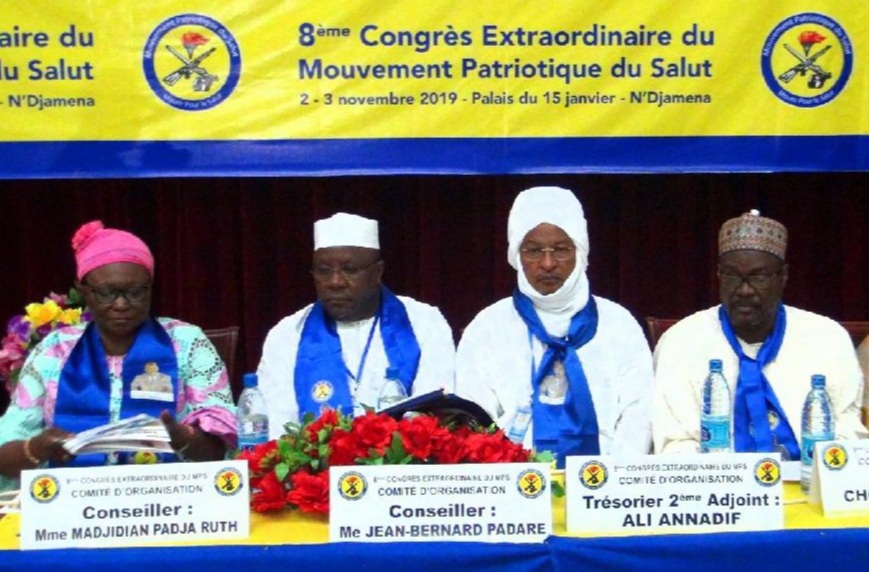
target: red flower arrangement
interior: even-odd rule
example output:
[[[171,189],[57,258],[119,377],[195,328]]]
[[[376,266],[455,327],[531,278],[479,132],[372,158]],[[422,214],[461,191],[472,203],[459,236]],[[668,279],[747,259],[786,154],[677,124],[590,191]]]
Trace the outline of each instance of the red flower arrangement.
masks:
[[[329,467],[346,465],[492,463],[525,462],[551,462],[551,455],[547,452],[536,455],[507,439],[502,430],[462,425],[430,415],[418,415],[397,421],[388,415],[369,412],[365,416],[350,418],[330,409],[315,420],[309,419],[301,425],[290,424],[288,434],[240,453],[239,458],[248,460],[251,489],[251,508],[258,513],[295,507],[304,512],[329,514]]]

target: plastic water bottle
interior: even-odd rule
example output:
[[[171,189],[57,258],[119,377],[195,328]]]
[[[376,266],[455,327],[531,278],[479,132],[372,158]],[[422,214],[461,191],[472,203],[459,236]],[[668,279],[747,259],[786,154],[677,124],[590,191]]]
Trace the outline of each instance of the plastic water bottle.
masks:
[[[244,389],[239,398],[237,410],[237,418],[238,446],[240,450],[251,449],[256,445],[267,441],[269,436],[268,418],[265,400],[258,387],[258,379],[257,374],[249,373],[244,375]]]
[[[732,452],[731,437],[731,396],[729,387],[725,378],[722,373],[722,362],[718,359],[712,359],[709,363],[709,374],[703,382],[700,431],[701,441],[701,453],[713,453]]]
[[[519,444],[524,443],[525,437],[531,422],[532,414],[530,403],[526,403],[518,408],[513,420],[507,432],[507,437],[513,442]]]
[[[377,410],[380,411],[407,398],[408,396],[404,385],[398,377],[398,368],[388,367],[385,374],[384,381],[378,396]]]
[[[811,388],[805,400],[802,413],[801,452],[801,488],[804,493],[808,493],[812,476],[812,462],[815,443],[834,440],[835,436],[834,422],[830,398],[825,388],[825,376],[816,374],[811,377]]]

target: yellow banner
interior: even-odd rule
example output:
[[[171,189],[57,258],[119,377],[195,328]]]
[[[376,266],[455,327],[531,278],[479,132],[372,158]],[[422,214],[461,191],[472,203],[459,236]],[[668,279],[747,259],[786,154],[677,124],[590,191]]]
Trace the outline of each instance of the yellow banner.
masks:
[[[831,155],[829,168],[864,168],[869,103],[865,68],[855,55],[867,33],[867,8],[863,0],[734,3],[709,0],[675,4],[666,0],[643,2],[545,2],[349,1],[338,4],[301,0],[204,1],[131,3],[101,0],[7,2],[0,16],[0,112],[5,142],[86,142],[297,141],[428,139],[591,139],[595,138],[857,136],[844,142],[830,138],[853,159],[841,166]],[[624,170],[650,168],[631,163],[628,148],[618,148]],[[246,170],[245,163],[215,165],[215,171]],[[347,169],[360,162],[375,171],[378,165],[350,156]],[[710,155],[698,159],[697,166],[718,162]]]

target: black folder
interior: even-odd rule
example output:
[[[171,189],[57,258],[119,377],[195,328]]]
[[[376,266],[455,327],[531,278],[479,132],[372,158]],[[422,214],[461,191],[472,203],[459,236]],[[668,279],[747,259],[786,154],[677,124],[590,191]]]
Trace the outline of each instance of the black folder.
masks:
[[[453,394],[442,388],[431,392],[410,397],[382,410],[381,413],[385,413],[396,419],[401,419],[406,413],[415,412],[433,414],[439,417],[453,418],[465,423],[473,422],[483,427],[488,427],[494,423],[490,415],[480,406],[476,403]]]

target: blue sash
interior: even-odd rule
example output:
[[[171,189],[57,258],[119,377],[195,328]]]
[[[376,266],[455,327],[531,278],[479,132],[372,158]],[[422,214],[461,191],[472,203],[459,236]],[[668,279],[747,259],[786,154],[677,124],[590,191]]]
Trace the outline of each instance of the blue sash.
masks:
[[[777,311],[774,329],[761,346],[756,359],[749,358],[742,350],[723,305],[719,307],[719,317],[725,337],[739,359],[739,373],[734,400],[734,446],[736,452],[778,452],[777,444],[785,447],[792,460],[800,459],[800,451],[797,441],[786,416],[772,388],[762,371],[766,365],[774,361],[783,341],[786,329],[786,316],[784,307],[780,302]],[[770,415],[778,416],[775,427],[770,427]]]
[[[302,330],[294,372],[294,384],[300,420],[309,412],[316,416],[326,409],[336,409],[347,415],[353,415],[353,399],[348,379],[348,371],[343,360],[341,344],[334,320],[328,317],[320,302],[316,302],[309,313]],[[409,396],[417,373],[421,352],[405,307],[397,297],[382,285],[378,313],[381,337],[390,367],[398,369],[398,377]]]
[[[149,317],[140,328],[132,345],[124,358],[122,373],[123,385],[120,418],[124,419],[143,413],[158,417],[163,410],[170,410],[173,414],[177,411],[178,377],[178,364],[171,338],[155,319]],[[108,423],[110,419],[110,405],[111,383],[105,351],[96,326],[90,323],[72,351],[62,370],[58,384],[54,423],[57,427],[76,433]],[[173,387],[172,401],[131,398],[131,385],[136,376],[145,372],[145,364],[154,361],[161,372],[171,378]],[[89,454],[75,457],[70,466],[90,466],[106,464],[106,454]],[[160,461],[174,461],[176,456],[160,454]],[[127,455],[121,455],[123,462],[130,460]]]
[[[553,337],[548,334],[538,316],[531,300],[515,288],[513,295],[514,306],[531,333],[547,346],[539,367],[532,380],[534,392],[532,403],[533,435],[534,446],[537,451],[549,450],[555,452],[558,467],[563,467],[567,455],[596,455],[600,453],[599,432],[595,409],[585,373],[576,351],[593,338],[598,327],[598,314],[595,301],[591,294],[585,307],[571,318],[567,339]],[[540,384],[551,371],[556,361],[563,363],[568,382],[568,388],[563,405],[552,405],[541,403],[539,399]]]

